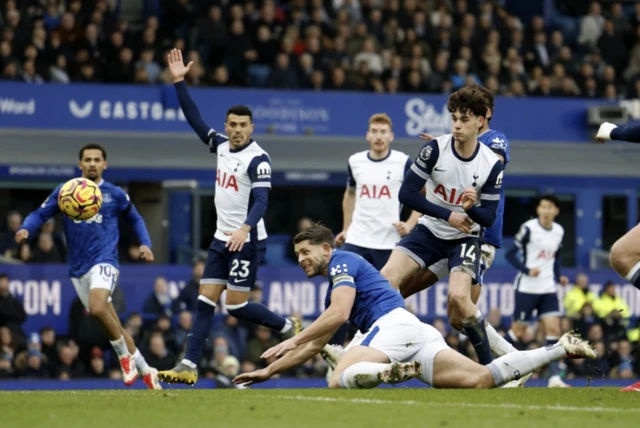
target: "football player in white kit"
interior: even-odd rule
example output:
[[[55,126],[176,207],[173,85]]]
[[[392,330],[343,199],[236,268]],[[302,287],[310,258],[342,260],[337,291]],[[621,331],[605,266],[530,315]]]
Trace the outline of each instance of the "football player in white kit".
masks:
[[[343,199],[343,229],[336,237],[336,244],[345,250],[359,254],[379,270],[384,266],[397,242],[415,226],[420,214],[414,211],[406,222],[400,220],[401,205],[398,199],[398,193],[405,175],[412,163],[411,159],[404,153],[389,148],[394,138],[391,120],[387,114],[379,113],[370,117],[366,136],[370,149],[356,153],[348,158],[348,180]]]
[[[556,343],[561,333],[560,318],[562,314],[556,288],[556,281],[563,285],[569,284],[568,277],[560,275],[560,267],[558,252],[562,245],[564,229],[553,221],[559,212],[559,201],[555,195],[545,195],[540,198],[536,211],[538,216],[524,223],[515,237],[515,245],[507,253],[506,258],[519,272],[514,280],[515,292],[515,305],[512,325],[508,335],[514,343],[520,341],[524,336],[536,310],[545,332],[547,345]],[[548,387],[568,387],[560,377],[559,361],[549,364],[550,376]],[[522,254],[520,259],[517,255],[518,251]]]
[[[235,383],[247,386],[266,381],[277,374],[308,361],[325,346],[338,327],[349,320],[366,334],[336,361],[333,374],[329,382],[329,388],[359,389],[376,387],[381,383],[392,384],[415,378],[438,388],[492,388],[526,375],[555,360],[567,357],[595,358],[596,354],[587,342],[567,333],[554,345],[528,351],[511,353],[497,359],[486,366],[482,366],[449,348],[439,331],[427,324],[422,323],[412,314],[405,309],[402,297],[376,269],[359,255],[346,251],[336,250],[332,232],[326,227],[315,225],[294,237],[295,250],[299,263],[308,277],[325,276],[329,281],[325,302],[326,310],[303,332],[264,352],[261,358],[285,355],[264,369],[239,375],[234,379]]]
[[[226,288],[225,307],[230,315],[276,330],[288,338],[301,331],[301,321],[294,318],[284,318],[260,303],[249,301],[250,292],[255,285],[258,267],[265,255],[267,235],[263,218],[268,202],[268,193],[271,187],[271,167],[269,155],[251,138],[254,127],[251,110],[245,106],[234,106],[228,110],[224,126],[228,136],[217,132],[205,123],[188,91],[184,78],[194,62],[184,65],[180,50],[174,49],[169,53],[168,62],[180,104],[188,122],[211,153],[217,153],[215,202],[217,217],[216,231],[209,247],[206,263],[200,285],[196,311],[187,342],[184,359],[173,369],[161,372],[157,375],[164,382],[194,384],[198,378],[197,366],[212,325],[216,304]]]
[[[399,194],[400,201],[411,208],[424,214],[412,232],[400,241],[381,273],[397,288],[408,278],[443,259],[447,259],[450,272],[449,283],[448,304],[461,319],[464,333],[470,338],[482,365],[492,362],[492,357],[483,317],[471,298],[471,285],[479,280],[481,261],[480,249],[484,229],[491,226],[495,222],[502,184],[503,163],[491,149],[478,141],[478,130],[485,124],[488,107],[486,98],[482,91],[472,87],[464,87],[449,96],[448,108],[452,116],[452,133],[425,143],[404,181]],[[427,188],[425,199],[420,193],[426,182]]]

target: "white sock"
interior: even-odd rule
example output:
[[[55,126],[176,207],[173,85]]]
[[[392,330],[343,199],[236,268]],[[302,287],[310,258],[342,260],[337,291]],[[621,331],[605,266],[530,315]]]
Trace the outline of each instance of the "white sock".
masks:
[[[123,336],[121,334],[120,338],[114,341],[110,341],[110,342],[118,356],[119,360],[125,357],[130,355],[125,341]]]
[[[381,382],[378,378],[378,373],[388,369],[393,365],[391,364],[376,363],[366,362],[360,362],[349,367],[343,371],[340,377],[340,384],[343,389],[354,389],[373,388],[379,385]]]
[[[147,363],[145,359],[140,352],[136,347],[136,350],[133,356],[135,359],[136,367],[139,372],[143,375],[147,374],[150,370],[150,366]]]
[[[514,352],[505,355],[495,360],[486,366],[490,370],[495,382],[496,387],[502,385],[512,380],[517,379],[543,367],[553,361],[559,360],[566,357],[566,353],[562,345],[558,344],[529,351]]]
[[[493,354],[499,357],[513,352],[517,352],[517,349],[512,345],[505,339],[488,323],[486,323],[485,326],[491,350]]]
[[[197,364],[196,364],[191,361],[187,359],[183,359],[181,362],[191,368],[195,369],[197,366]]]
[[[286,321],[285,325],[280,331],[280,333],[285,333],[289,331],[293,326],[293,325],[289,319],[285,319]]]

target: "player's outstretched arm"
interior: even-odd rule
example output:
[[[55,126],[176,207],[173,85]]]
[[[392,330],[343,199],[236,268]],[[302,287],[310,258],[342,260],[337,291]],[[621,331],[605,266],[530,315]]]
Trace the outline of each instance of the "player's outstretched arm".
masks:
[[[634,143],[640,143],[640,125],[624,125],[619,127],[616,125],[605,121],[600,127],[596,136],[596,141],[603,143],[609,140],[613,140],[624,141]]]
[[[49,195],[39,208],[29,214],[24,220],[15,236],[16,243],[22,243],[28,240],[29,236],[33,236],[36,231],[48,220],[56,214],[59,210],[57,199],[61,184]]]
[[[186,119],[189,124],[199,137],[205,144],[209,144],[211,128],[204,122],[196,105],[189,93],[184,78],[188,73],[193,63],[192,61],[185,66],[183,62],[182,54],[179,49],[172,49],[168,55],[168,63],[170,72],[173,78],[180,105]]]

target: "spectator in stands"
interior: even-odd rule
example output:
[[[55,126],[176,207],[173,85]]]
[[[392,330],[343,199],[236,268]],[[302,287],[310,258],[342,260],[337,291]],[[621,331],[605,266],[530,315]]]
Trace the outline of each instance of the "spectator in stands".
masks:
[[[17,231],[22,223],[22,215],[16,211],[10,211],[7,216],[7,226],[0,238],[0,254],[10,258],[18,258],[18,249],[19,247],[14,238]]]
[[[89,373],[92,377],[101,378],[108,378],[108,373],[106,370],[103,351],[99,347],[95,347],[91,349],[90,358]]]
[[[255,330],[255,337],[249,340],[247,347],[247,360],[260,367],[264,367],[268,362],[261,359],[261,355],[268,349],[277,344],[279,341],[272,337],[271,330],[261,326],[257,326]]]
[[[247,353],[247,343],[249,332],[247,325],[231,315],[227,315],[224,320],[222,331],[217,335],[225,338],[229,350],[229,354],[234,356],[239,360],[243,360]]]
[[[564,301],[565,316],[572,318],[576,318],[580,317],[580,312],[585,303],[594,303],[597,295],[589,290],[589,277],[585,274],[581,273],[576,276],[575,285],[565,294]]]
[[[177,359],[175,354],[174,354],[167,348],[161,331],[157,331],[152,333],[149,340],[149,349],[144,355],[148,364],[153,367],[159,370],[170,370],[175,364]]]
[[[26,313],[22,304],[10,293],[9,286],[9,276],[3,273],[0,273],[0,327],[7,327],[18,342],[24,341],[25,337],[22,325],[26,319]]]
[[[56,338],[56,334],[52,327],[43,327],[40,331],[41,351],[46,358],[49,364],[54,363],[57,357]]]
[[[8,327],[0,327],[0,352],[8,355],[12,360],[18,352],[24,347],[24,343],[20,344],[12,333]]]
[[[190,280],[180,292],[179,296],[173,301],[173,313],[178,313],[184,310],[195,312],[198,298],[199,283],[203,273],[205,264],[203,260],[196,260],[193,265],[192,270],[192,276]]]
[[[0,380],[13,377],[14,376],[12,364],[12,359],[10,354],[0,351]]]
[[[192,326],[193,318],[192,312],[186,311],[182,311],[179,315],[177,325],[175,329],[174,339],[177,349],[180,350],[184,349],[187,339],[189,333]]]
[[[37,245],[33,252],[33,256],[31,260],[32,263],[38,263],[42,264],[53,263],[62,263],[63,259],[55,246],[53,238],[51,234],[46,232],[41,232],[37,239]]]
[[[56,231],[56,223],[54,218],[51,218],[41,226],[41,233],[48,233],[52,236],[54,244],[62,260],[65,261],[67,252],[66,241],[64,234]]]
[[[20,378],[50,378],[51,376],[46,364],[43,360],[43,354],[39,351],[35,349],[31,349],[27,354],[26,367],[16,372],[16,376]]]
[[[222,361],[219,366],[220,372],[217,373],[214,378],[215,384],[215,389],[239,388],[239,386],[235,385],[232,380],[239,373],[240,365],[238,360],[233,356],[227,355]]]
[[[617,295],[615,282],[608,281],[603,288],[598,299],[594,302],[594,308],[597,315],[601,318],[606,318],[611,316],[615,317],[628,319],[631,315],[628,307],[625,301],[621,297]]]
[[[147,315],[157,315],[164,314],[168,316],[172,316],[171,306],[172,308],[172,300],[169,293],[167,281],[164,277],[158,277],[155,279],[153,291],[145,300],[143,306],[143,312]]]
[[[68,343],[60,346],[58,353],[58,360],[54,367],[54,373],[57,378],[70,379],[83,378],[87,373],[83,364],[78,359],[73,347]]]
[[[581,19],[580,28],[580,32],[578,38],[578,44],[589,46],[595,46],[602,33],[605,20],[601,13],[601,7],[599,3],[595,1],[590,3],[589,9],[589,13]]]

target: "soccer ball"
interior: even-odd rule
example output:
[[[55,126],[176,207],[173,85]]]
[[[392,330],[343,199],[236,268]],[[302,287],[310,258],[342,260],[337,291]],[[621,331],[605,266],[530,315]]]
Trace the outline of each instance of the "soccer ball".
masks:
[[[102,202],[102,193],[97,184],[90,180],[83,178],[74,178],[65,183],[61,188],[58,195],[58,204],[60,211],[73,220],[87,220],[93,217],[99,212]]]

